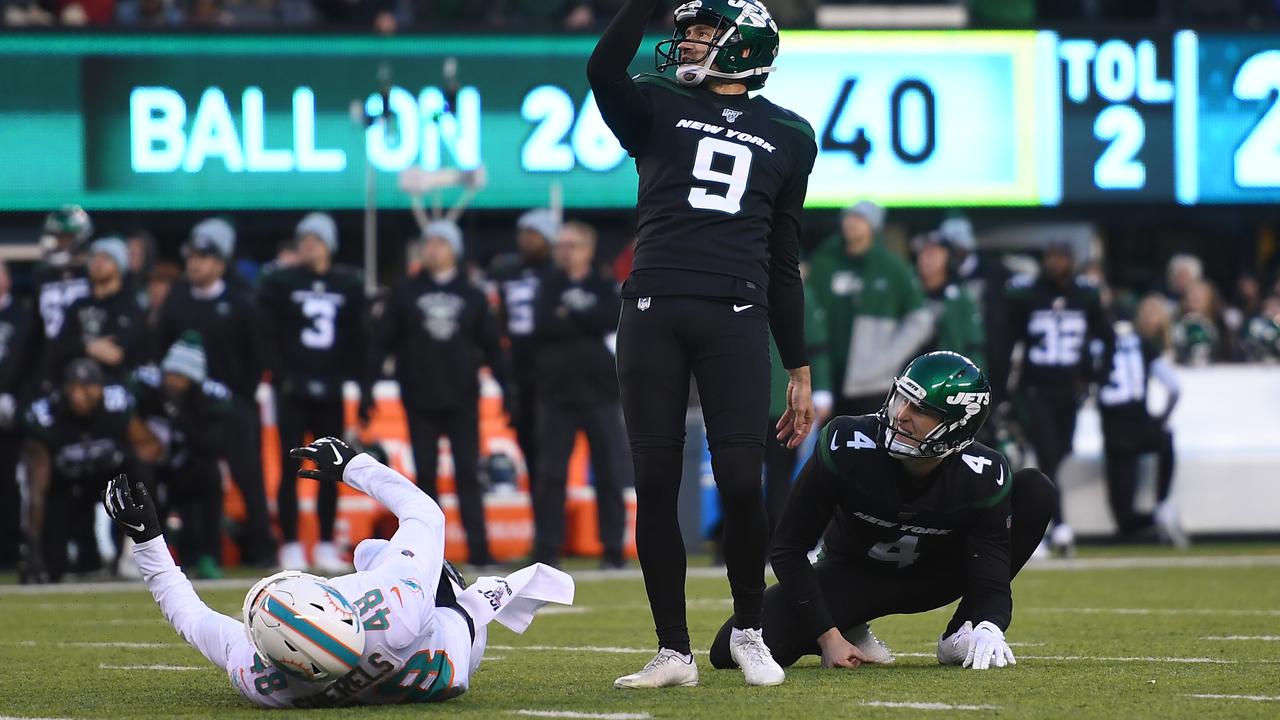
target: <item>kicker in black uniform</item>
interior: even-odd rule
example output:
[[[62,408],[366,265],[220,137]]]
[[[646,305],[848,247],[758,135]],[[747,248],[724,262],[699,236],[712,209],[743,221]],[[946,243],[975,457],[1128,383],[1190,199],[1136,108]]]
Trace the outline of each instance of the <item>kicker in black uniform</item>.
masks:
[[[961,354],[935,351],[915,359],[895,381],[884,407],[875,415],[836,417],[819,433],[818,446],[795,483],[774,536],[771,558],[779,582],[764,593],[764,639],[779,662],[789,666],[805,655],[821,655],[825,667],[855,667],[864,662],[892,662],[892,655],[871,633],[866,623],[884,615],[925,612],[962,599],[938,643],[938,662],[983,669],[1015,662],[1004,636],[1013,614],[1010,583],[1042,539],[1056,502],[1051,482],[1035,468],[1011,473],[1003,455],[973,440],[990,413],[990,385],[984,373]],[[734,666],[728,650],[731,619],[725,623],[712,646],[711,661],[718,668]],[[807,555],[821,537],[823,557],[812,566]]]
[[[770,396],[769,330],[789,373],[788,408],[778,425],[779,437],[793,448],[809,433],[813,414],[803,327],[803,295],[798,266],[798,238],[807,182],[817,152],[812,129],[803,118],[747,91],[762,87],[778,53],[778,27],[760,0],[696,0],[674,10],[675,35],[657,46],[658,72],[675,66],[674,76],[627,74],[657,0],[629,0],[609,25],[590,58],[587,75],[605,121],[635,161],[638,173],[638,226],[633,269],[623,287],[617,351],[621,398],[633,455],[638,506],[636,539],[659,642],[659,654],[640,672],[617,679],[615,686],[631,688],[697,684],[697,672],[690,652],[683,590],[686,562],[676,511],[690,373],[696,379],[705,417],[714,475],[724,509],[724,552],[737,623],[732,652],[748,660],[743,667],[749,685],[777,685],[785,673],[769,656],[759,633],[768,527],[760,484]]]

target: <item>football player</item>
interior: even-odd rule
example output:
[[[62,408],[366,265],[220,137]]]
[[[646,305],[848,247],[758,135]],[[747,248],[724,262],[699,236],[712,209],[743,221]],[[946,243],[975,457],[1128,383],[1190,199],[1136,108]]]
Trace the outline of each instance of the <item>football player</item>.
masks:
[[[1006,348],[1003,354],[1012,358],[1015,345],[1022,345],[1021,362],[1012,396],[1022,428],[1034,451],[1038,467],[1056,483],[1059,465],[1071,452],[1077,414],[1090,382],[1096,379],[1088,349],[1095,339],[1109,349],[1113,343],[1112,325],[1103,307],[1097,285],[1083,275],[1077,275],[1073,248],[1069,241],[1052,241],[1044,252],[1038,277],[1013,277],[1008,286]],[[1074,533],[1058,510],[1049,539],[1052,548],[1062,556],[1074,553]]]
[[[401,525],[390,540],[366,539],[355,550],[356,573],[328,579],[288,570],[259,580],[244,598],[243,623],[206,607],[171,558],[146,487],[121,475],[110,482],[103,499],[108,512],[135,540],[134,559],[163,614],[183,638],[217,666],[226,670],[234,688],[255,704],[268,707],[324,707],[359,704],[412,703],[447,700],[467,691],[487,644],[487,624],[494,620],[521,633],[547,601],[571,605],[574,587],[570,576],[547,566],[533,565],[504,578],[487,577],[464,589],[464,580],[443,559],[445,516],[437,504],[403,476],[330,436],[291,451],[291,457],[315,462],[315,469],[302,469],[298,475],[331,483],[343,482],[373,497],[397,516]]]
[[[983,669],[1015,663],[1004,634],[1011,622],[1011,580],[1030,557],[1044,533],[1056,505],[1056,492],[1044,474],[1030,468],[1011,474],[1005,457],[972,439],[989,416],[991,387],[985,374],[968,359],[953,352],[933,352],[918,357],[897,377],[882,409],[874,415],[836,417],[820,432],[818,446],[794,485],[774,536],[771,558],[779,582],[765,591],[763,635],[776,660],[786,667],[805,655],[821,655],[823,667],[856,667],[863,662],[892,663],[893,655],[871,635],[867,621],[890,614],[925,612],[961,600],[938,644],[939,663]],[[721,629],[712,646],[711,661],[716,668],[731,668],[735,662],[729,651],[732,617]],[[822,537],[824,549],[820,560],[812,566],[806,555]]]
[[[87,242],[93,232],[93,224],[87,212],[77,205],[66,205],[46,216],[40,241],[42,257],[34,272],[33,282],[38,316],[44,332],[34,336],[37,346],[35,356],[40,359],[42,391],[51,391],[60,380],[55,373],[50,374],[48,356],[53,341],[59,334],[63,324],[66,308],[78,299],[90,296],[90,285],[84,254]]]
[[[809,366],[804,341],[803,295],[798,264],[798,235],[807,182],[817,152],[812,128],[801,117],[749,92],[763,86],[778,52],[778,27],[760,0],[696,0],[674,10],[675,35],[657,46],[658,72],[675,67],[674,77],[627,73],[658,0],[628,0],[603,34],[588,63],[587,74],[603,118],[636,163],[638,174],[638,234],[632,271],[624,285],[616,347],[622,405],[631,442],[638,504],[636,543],[659,642],[659,653],[639,672],[617,679],[615,687],[636,688],[697,685],[697,669],[690,650],[684,595],[686,560],[676,512],[690,375],[696,379],[706,422],[714,476],[724,508],[724,555],[734,603],[733,651],[750,685],[777,685],[785,679],[782,669],[770,658],[759,631],[769,528],[760,483],[770,398],[769,330],[773,334],[789,378],[786,411],[778,423],[779,439],[794,449],[809,432],[813,416]]]

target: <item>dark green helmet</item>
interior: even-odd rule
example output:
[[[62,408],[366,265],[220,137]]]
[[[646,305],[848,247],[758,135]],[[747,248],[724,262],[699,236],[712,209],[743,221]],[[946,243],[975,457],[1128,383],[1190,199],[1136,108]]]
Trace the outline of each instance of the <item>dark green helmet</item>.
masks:
[[[93,225],[88,213],[78,205],[64,205],[63,207],[46,215],[43,230],[43,234],[63,238],[70,238],[73,244],[80,244],[87,240],[93,233]]]
[[[940,351],[925,354],[914,359],[897,378],[878,416],[885,430],[884,445],[891,455],[901,458],[925,458],[944,457],[969,445],[990,414],[991,386],[986,374],[966,357],[954,352]],[[918,431],[914,434],[899,426],[898,419],[905,404],[911,404],[918,411],[937,421],[937,426],[921,436]]]
[[[678,6],[674,13],[675,31],[672,38],[656,45],[655,62],[658,73],[676,66],[676,80],[682,84],[692,86],[700,84],[706,77],[740,81],[750,90],[758,89],[764,85],[779,48],[778,28],[764,4],[758,0],[691,0]],[[715,29],[709,41],[686,39],[686,30],[694,24],[705,24]],[[696,61],[683,59],[681,44],[705,45],[705,54]]]

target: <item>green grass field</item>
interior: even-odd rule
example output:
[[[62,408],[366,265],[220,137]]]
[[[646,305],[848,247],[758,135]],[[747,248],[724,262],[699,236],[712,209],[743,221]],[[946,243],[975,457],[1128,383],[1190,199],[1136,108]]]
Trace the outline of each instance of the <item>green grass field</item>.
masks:
[[[994,714],[1016,718],[1280,718],[1280,545],[1254,545],[1209,546],[1184,555],[1144,548],[1091,550],[1074,563],[1031,566],[1015,581],[1015,622],[1008,635],[1020,660],[1015,668],[984,672],[939,667],[933,657],[936,639],[951,610],[877,620],[873,630],[900,655],[896,665],[847,671],[822,670],[814,657],[789,670],[786,684],[778,688],[747,688],[738,671],[713,672],[704,655],[713,633],[729,612],[727,582],[705,568],[689,581],[690,623],[702,675],[700,687],[649,692],[613,690],[613,678],[639,668],[652,654],[651,620],[638,574],[580,573],[575,608],[542,615],[522,637],[493,625],[487,657],[468,694],[444,705],[325,710],[323,717],[418,717],[425,713],[515,718],[538,710],[548,717],[675,718],[894,718]],[[209,665],[165,624],[144,588],[74,589],[37,593],[0,586],[5,625],[0,637],[0,717],[95,718],[262,717],[230,688],[224,673]],[[215,610],[237,614],[248,582],[201,591]]]

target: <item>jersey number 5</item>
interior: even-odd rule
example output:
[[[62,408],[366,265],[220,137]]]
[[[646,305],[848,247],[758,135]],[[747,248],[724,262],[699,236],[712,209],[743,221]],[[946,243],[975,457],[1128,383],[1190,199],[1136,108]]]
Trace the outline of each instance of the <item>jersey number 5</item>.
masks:
[[[723,194],[716,194],[706,187],[694,187],[689,191],[688,202],[693,208],[717,211],[732,215],[741,211],[741,199],[745,192],[753,156],[750,148],[713,137],[704,137],[698,143],[692,174],[696,180],[726,185]],[[731,164],[726,171],[713,169],[717,155],[729,157]]]

